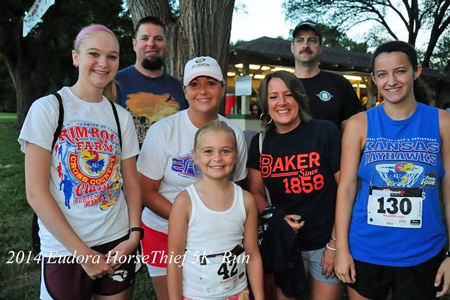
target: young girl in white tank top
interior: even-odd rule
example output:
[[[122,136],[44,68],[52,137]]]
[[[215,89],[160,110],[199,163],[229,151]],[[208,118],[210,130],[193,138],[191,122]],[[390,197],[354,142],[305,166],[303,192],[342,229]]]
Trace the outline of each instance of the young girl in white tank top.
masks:
[[[262,263],[257,242],[257,211],[252,195],[227,179],[232,171],[238,156],[234,131],[223,121],[215,120],[200,128],[195,137],[193,156],[202,173],[201,179],[176,196],[169,218],[168,256],[168,282],[169,298],[174,300],[227,299],[234,300],[249,299],[249,290],[247,286],[247,272],[255,300],[264,299],[263,290]]]

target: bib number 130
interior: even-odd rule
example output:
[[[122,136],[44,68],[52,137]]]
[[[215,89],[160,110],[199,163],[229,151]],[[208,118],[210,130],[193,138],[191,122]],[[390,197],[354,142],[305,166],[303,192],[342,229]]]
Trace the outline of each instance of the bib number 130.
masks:
[[[392,227],[411,228],[422,228],[422,205],[423,203],[422,190],[417,188],[386,188],[372,187],[369,195],[367,211],[367,223],[372,225]]]
[[[402,198],[400,201],[398,198],[390,197],[386,199],[384,198],[386,197],[381,197],[377,199],[378,201],[379,207],[377,211],[377,212],[383,214],[396,214],[400,211],[402,215],[408,215],[411,213],[412,209],[412,205],[411,200],[407,198]],[[385,205],[388,204],[388,206]]]

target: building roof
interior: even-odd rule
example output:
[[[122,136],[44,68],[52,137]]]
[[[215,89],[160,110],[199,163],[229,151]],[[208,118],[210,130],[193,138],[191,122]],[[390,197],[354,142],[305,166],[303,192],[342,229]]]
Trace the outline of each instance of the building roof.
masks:
[[[251,41],[241,43],[230,48],[230,64],[241,63],[264,64],[287,66],[294,67],[294,61],[293,56],[290,50],[290,46],[291,42],[283,39],[266,37],[265,36]],[[371,70],[371,62],[372,54],[351,51],[344,49],[331,48],[325,46],[321,57],[320,64],[322,69],[338,71],[369,73]],[[424,68],[423,75],[434,80],[439,80],[450,81],[450,74],[440,71],[428,68]]]

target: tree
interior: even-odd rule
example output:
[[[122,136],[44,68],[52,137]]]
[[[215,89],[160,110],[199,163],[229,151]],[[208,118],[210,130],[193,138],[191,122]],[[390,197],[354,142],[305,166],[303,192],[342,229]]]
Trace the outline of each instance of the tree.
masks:
[[[299,0],[285,0],[283,6],[287,13],[287,18],[293,20],[298,18],[307,19],[311,19],[335,26],[346,31],[352,27],[368,21],[373,21],[383,26],[392,38],[398,40],[397,32],[400,25],[408,31],[408,43],[415,45],[419,31],[422,29],[431,29],[431,34],[424,57],[423,66],[429,66],[431,57],[440,37],[449,32],[450,16],[450,0],[341,0],[311,0],[307,1]],[[396,21],[391,22],[386,18],[388,11],[397,17]]]
[[[13,84],[7,68],[6,63],[2,55],[0,53],[0,96],[1,94],[0,101],[0,112],[15,112],[16,110],[15,92]]]
[[[339,30],[337,26],[329,26],[322,24],[320,24],[321,29],[323,37],[323,44],[331,48],[340,48],[352,51],[367,53],[368,46],[366,42],[362,43],[355,42],[351,39],[344,33]]]
[[[170,50],[166,61],[166,68],[167,72],[178,78],[182,77],[185,63],[193,57],[197,56],[206,55],[214,57],[221,66],[223,73],[226,74],[228,62],[229,45],[231,30],[231,22],[234,9],[235,0],[223,0],[219,1],[203,0],[180,0],[178,7],[174,0],[128,0],[128,5],[135,25],[142,17],[151,15],[159,18],[166,24],[170,46]]]
[[[448,59],[450,51],[450,36],[446,36],[442,38],[441,38],[436,48],[437,49],[435,55],[431,58],[430,65],[434,68],[439,69],[445,72],[450,72],[450,60]]]
[[[103,23],[118,33],[119,41],[124,35],[129,40],[131,36],[126,36],[126,31],[131,35],[132,27],[131,21],[125,13],[119,18],[119,13],[123,11],[121,0],[107,1],[74,0],[68,1],[55,1],[43,17],[43,22],[39,23],[26,37],[22,37],[22,26],[24,13],[33,5],[34,0],[2,0],[0,6],[0,53],[5,61],[15,89],[17,108],[17,127],[21,126],[32,102],[50,91],[55,91],[65,84],[75,83],[76,73],[71,63],[71,51],[73,47],[73,41],[78,31],[84,26],[93,23]]]

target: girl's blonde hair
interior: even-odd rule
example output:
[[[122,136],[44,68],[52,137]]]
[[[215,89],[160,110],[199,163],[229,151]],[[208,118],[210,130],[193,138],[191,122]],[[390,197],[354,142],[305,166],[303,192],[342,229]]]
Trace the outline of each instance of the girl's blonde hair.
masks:
[[[237,142],[236,135],[234,131],[231,127],[227,125],[227,123],[218,119],[216,119],[206,124],[199,129],[195,135],[193,152],[197,152],[200,142],[200,140],[205,133],[210,132],[222,132],[227,133],[231,135],[233,140],[233,144],[236,154],[238,154]]]

